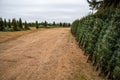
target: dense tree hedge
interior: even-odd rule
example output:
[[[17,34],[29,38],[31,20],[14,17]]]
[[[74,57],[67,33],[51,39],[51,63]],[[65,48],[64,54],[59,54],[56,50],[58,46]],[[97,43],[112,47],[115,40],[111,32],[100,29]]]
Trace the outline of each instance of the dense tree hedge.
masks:
[[[91,61],[93,65],[94,67],[95,65],[96,70],[98,70],[100,71],[100,75],[107,77],[107,79],[112,80],[120,80],[120,14],[120,9],[113,9],[115,10],[110,11],[114,13],[112,13],[108,14],[110,15],[106,17],[106,19],[99,18],[96,14],[92,15],[89,15],[79,20],[75,20],[72,24],[71,29],[71,31],[76,38],[80,47],[84,50],[85,54],[89,56],[88,59],[88,61]]]

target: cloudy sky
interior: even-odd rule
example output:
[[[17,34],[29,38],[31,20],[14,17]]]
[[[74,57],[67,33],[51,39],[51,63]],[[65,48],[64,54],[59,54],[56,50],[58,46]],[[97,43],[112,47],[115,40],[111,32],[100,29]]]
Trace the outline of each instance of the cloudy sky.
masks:
[[[89,6],[86,0],[0,0],[0,17],[9,19],[14,18],[23,18],[21,19],[26,20],[32,22],[38,20],[39,22],[47,20],[49,22],[54,22],[52,21],[61,22],[71,22],[86,15],[90,12],[89,7]]]

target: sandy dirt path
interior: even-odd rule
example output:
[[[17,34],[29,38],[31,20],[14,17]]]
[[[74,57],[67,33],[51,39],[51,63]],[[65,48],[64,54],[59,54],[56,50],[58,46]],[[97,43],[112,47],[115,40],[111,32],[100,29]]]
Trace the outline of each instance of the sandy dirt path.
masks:
[[[93,67],[88,63],[86,63],[86,58],[83,54],[83,53],[79,48],[75,40],[70,32],[70,29],[68,28],[54,28],[52,29],[47,29],[40,31],[35,32],[19,37],[13,40],[2,43],[0,43],[0,80],[102,80],[102,79],[98,77],[96,72],[93,71]]]

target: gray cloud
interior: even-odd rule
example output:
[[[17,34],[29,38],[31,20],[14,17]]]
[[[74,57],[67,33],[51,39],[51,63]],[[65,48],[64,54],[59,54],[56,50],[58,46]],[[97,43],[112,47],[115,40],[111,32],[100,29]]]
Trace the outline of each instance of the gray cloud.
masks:
[[[10,18],[14,18],[14,17],[18,19],[19,18],[21,17],[23,20],[32,21],[33,21],[37,20],[42,21],[46,20],[50,22],[54,21],[61,22],[71,22],[76,19],[79,18],[80,18],[86,15],[91,11],[89,11],[88,2],[87,4],[86,0],[0,0],[0,17],[7,18],[7,19]]]

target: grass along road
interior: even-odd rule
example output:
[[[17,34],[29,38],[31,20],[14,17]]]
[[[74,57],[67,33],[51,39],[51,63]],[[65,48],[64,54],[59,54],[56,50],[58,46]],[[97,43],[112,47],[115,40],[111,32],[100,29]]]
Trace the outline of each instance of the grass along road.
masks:
[[[37,31],[37,29],[33,27],[33,28],[30,29],[32,30],[19,31],[15,31],[11,32],[7,31],[9,32],[0,31],[0,43],[1,43],[12,40],[23,35]]]

